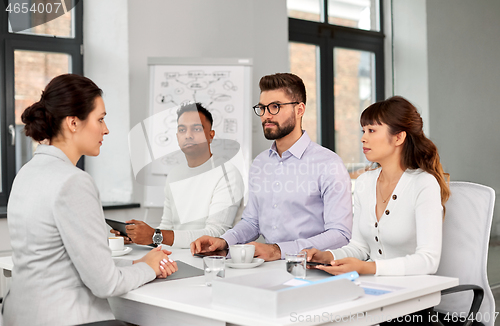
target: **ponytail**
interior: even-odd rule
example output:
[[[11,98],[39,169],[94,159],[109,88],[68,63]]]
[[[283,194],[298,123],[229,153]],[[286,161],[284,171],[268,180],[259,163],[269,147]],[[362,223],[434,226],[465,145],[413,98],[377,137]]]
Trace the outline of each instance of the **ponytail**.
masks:
[[[445,209],[445,204],[449,198],[450,194],[450,190],[444,173],[437,148],[433,142],[425,136],[422,131],[420,134],[416,135],[410,133],[406,139],[401,156],[401,165],[405,168],[415,169],[419,168],[427,172],[435,177],[441,189],[441,201],[444,211]]]
[[[421,117],[416,108],[408,101],[402,97],[398,96],[394,96],[384,101],[381,101],[373,104],[363,111],[360,120],[362,126],[378,124],[384,124],[388,125],[390,134],[395,135],[401,132],[406,132],[406,136],[401,155],[401,165],[403,169],[417,169],[419,168],[435,177],[441,189],[441,203],[445,211],[445,204],[450,195],[450,190],[444,174],[437,148],[433,142],[424,135],[423,128],[423,122]]]

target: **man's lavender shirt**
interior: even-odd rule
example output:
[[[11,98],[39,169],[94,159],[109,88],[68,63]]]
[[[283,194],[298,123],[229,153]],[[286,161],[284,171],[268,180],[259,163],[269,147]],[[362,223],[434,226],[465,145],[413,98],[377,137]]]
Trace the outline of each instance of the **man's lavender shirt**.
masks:
[[[275,141],[270,149],[263,152],[256,157],[250,169],[249,184],[249,198],[241,220],[234,228],[227,231],[222,237],[229,245],[252,242],[262,234],[267,243],[276,243],[280,247],[282,259],[286,253],[299,251],[305,248],[316,248],[322,250],[342,247],[348,243],[351,236],[352,222],[352,201],[350,177],[340,157],[333,152],[311,141],[307,133],[303,131],[301,138],[279,157]]]

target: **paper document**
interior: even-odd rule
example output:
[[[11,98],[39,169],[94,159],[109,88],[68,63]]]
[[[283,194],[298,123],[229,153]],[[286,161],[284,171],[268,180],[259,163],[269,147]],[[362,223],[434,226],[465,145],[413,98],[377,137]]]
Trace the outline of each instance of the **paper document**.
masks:
[[[384,285],[376,283],[365,282],[361,282],[360,286],[362,287],[366,295],[371,295],[376,296],[385,294],[393,292],[401,289],[403,288],[392,286]]]
[[[297,278],[291,279],[287,281],[282,284],[268,288],[271,290],[287,290],[291,289],[295,287],[304,286],[321,283],[324,283],[340,279],[347,279],[351,281],[355,281],[359,276],[357,272],[348,272],[350,273],[339,274],[341,275],[332,276],[319,280],[313,281]]]
[[[308,284],[311,282],[303,279],[295,278],[283,283],[283,285],[288,286],[296,286]]]

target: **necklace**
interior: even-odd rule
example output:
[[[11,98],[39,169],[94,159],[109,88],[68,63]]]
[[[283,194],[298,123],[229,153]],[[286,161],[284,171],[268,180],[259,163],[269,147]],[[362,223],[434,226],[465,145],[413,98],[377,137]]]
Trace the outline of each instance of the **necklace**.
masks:
[[[383,196],[380,184],[380,179],[377,179],[377,189],[379,193],[384,204],[388,201],[391,195],[395,188],[394,187],[388,196],[387,196],[385,200],[384,201],[384,196]],[[396,186],[399,181],[399,179],[402,177],[400,176],[397,180],[390,183],[389,182],[389,187],[393,185],[394,183],[395,185]]]
[[[391,193],[390,192],[389,196],[387,196],[387,197],[384,201],[384,197],[380,188],[381,187],[378,187],[379,193],[383,201],[383,203],[386,203],[387,201],[390,197]]]

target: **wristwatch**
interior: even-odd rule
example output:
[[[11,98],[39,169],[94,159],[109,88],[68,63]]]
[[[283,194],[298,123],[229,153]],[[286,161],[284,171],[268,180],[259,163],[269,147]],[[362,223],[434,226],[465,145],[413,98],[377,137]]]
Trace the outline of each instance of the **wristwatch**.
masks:
[[[157,246],[161,244],[163,240],[163,236],[161,230],[159,229],[155,229],[155,232],[152,238],[154,244]]]

